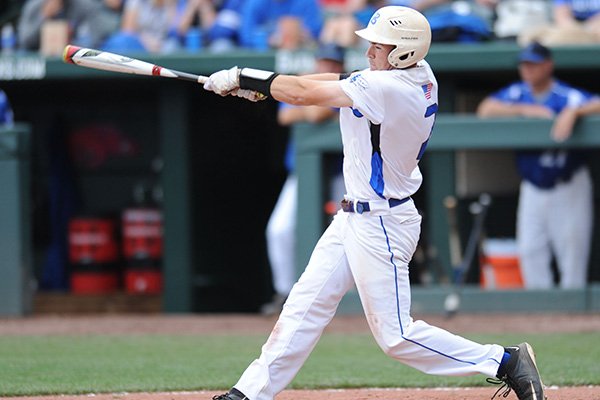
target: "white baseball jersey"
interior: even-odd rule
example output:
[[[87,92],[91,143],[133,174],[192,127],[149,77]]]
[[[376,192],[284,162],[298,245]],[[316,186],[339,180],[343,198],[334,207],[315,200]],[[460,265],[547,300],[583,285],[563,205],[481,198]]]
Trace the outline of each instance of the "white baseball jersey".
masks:
[[[415,67],[404,70],[378,71],[361,71],[340,82],[341,87],[353,101],[353,107],[341,110],[340,120],[344,149],[344,173],[348,200],[369,201],[369,210],[361,213],[339,211],[315,247],[305,271],[295,285],[269,338],[262,348],[260,357],[251,363],[234,387],[252,400],[271,400],[290,383],[307,358],[334,314],[344,294],[354,286],[357,290],[371,331],[381,349],[389,356],[426,373],[444,375],[466,375],[480,373],[495,377],[504,353],[503,346],[478,344],[421,321],[413,321],[410,312],[411,301],[408,265],[419,240],[421,218],[412,201],[389,203],[390,198],[400,200],[411,195],[419,188],[422,178],[417,165],[430,136],[437,104],[437,84],[428,63],[422,61]]]
[[[391,198],[402,199],[415,193],[421,185],[422,176],[418,167],[419,160],[430,136],[434,121],[434,114],[437,109],[437,83],[429,65],[422,60],[417,67],[404,70],[375,71],[365,70],[354,74],[348,79],[341,82],[342,89],[354,101],[354,107],[342,109],[340,119],[342,139],[344,146],[344,174],[348,197],[361,200],[387,199]],[[371,125],[379,125],[379,153],[374,153],[370,135]]]

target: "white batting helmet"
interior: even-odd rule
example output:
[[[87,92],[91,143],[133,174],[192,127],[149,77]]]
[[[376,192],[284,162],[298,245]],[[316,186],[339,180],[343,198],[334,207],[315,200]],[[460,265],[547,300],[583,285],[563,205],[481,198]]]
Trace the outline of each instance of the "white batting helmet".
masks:
[[[405,68],[425,58],[431,43],[431,29],[427,20],[421,13],[414,9],[408,7],[398,6],[387,6],[381,8],[374,13],[369,22],[366,28],[354,32],[360,37],[370,42],[397,46],[388,54],[388,61],[394,68]]]

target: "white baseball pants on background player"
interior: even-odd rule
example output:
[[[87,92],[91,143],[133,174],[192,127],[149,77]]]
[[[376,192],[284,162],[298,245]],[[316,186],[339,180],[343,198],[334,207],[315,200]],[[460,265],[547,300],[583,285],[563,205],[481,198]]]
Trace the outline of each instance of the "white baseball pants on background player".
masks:
[[[268,257],[270,262],[274,288],[277,294],[286,297],[289,293],[296,279],[295,262],[295,238],[297,203],[297,189],[298,185],[296,175],[290,174],[284,184],[269,220],[266,231]]]
[[[313,349],[327,324],[331,321],[344,294],[356,284],[370,328],[378,344],[387,355],[426,373],[444,375],[467,375],[479,373],[495,377],[505,349],[498,345],[481,345],[420,321],[413,321],[410,315],[410,293],[408,263],[415,251],[420,231],[421,218],[411,200],[394,208],[361,214],[339,211],[315,248],[305,272],[294,286],[279,318],[259,357],[246,370],[234,387],[253,400],[271,400],[291,382]]]
[[[584,288],[587,281],[587,269],[590,255],[593,224],[593,211],[592,180],[587,167],[581,167],[573,176],[569,182],[561,183],[550,189],[541,189],[525,180],[521,183],[517,219],[517,242],[519,250],[520,264],[526,289],[547,289],[554,286],[553,274],[551,268],[552,255],[556,255],[557,265],[561,277],[559,287],[566,289]]]

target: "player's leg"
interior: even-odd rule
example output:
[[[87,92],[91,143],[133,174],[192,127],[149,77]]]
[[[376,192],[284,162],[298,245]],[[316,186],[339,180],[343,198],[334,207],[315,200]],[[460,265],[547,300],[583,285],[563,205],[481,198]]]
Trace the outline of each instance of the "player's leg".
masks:
[[[549,230],[551,234],[554,252],[557,258],[557,263],[560,274],[560,287],[566,289],[582,288],[586,285],[593,226],[593,201],[591,177],[588,168],[583,168],[572,177],[571,181],[565,184],[560,184],[552,195],[552,207],[549,216],[551,224]]]
[[[553,276],[551,268],[552,253],[551,252],[547,221],[549,217],[548,194],[524,180],[521,184],[517,214],[517,227],[516,236],[519,255],[519,260],[525,288],[530,289],[546,289],[553,287]]]
[[[504,348],[497,345],[482,345],[460,337],[421,321],[413,321],[410,315],[410,287],[408,271],[408,264],[416,248],[420,230],[420,218],[412,202],[393,208],[395,214],[379,216],[351,215],[345,244],[347,256],[369,325],[377,342],[386,354],[410,366],[430,374],[451,375],[464,375],[482,373],[492,377],[496,374],[504,353]]]
[[[273,280],[274,289],[277,295],[284,298],[288,295],[295,281],[296,275],[294,259],[296,217],[297,205],[297,176],[290,174],[283,186],[266,228],[267,249]]]
[[[301,367],[318,341],[324,329],[332,319],[342,297],[354,284],[341,241],[344,233],[347,216],[342,213],[337,215],[317,244],[304,273],[293,287],[276,324],[269,338],[262,348],[260,357],[251,363],[234,387],[251,400],[271,400],[290,383]]]

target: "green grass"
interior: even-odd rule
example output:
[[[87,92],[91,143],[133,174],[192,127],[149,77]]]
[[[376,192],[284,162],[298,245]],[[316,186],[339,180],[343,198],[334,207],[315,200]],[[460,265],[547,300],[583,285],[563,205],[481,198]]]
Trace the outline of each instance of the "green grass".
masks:
[[[168,391],[229,388],[238,378],[245,368],[258,355],[265,336],[229,336],[25,336],[0,336],[0,396],[25,395],[150,391]],[[378,348],[369,334],[342,335],[326,333],[292,384],[294,388],[350,387],[406,387],[473,386],[486,384],[483,376],[456,378],[429,376],[389,359]],[[546,385],[600,385],[600,350],[598,333],[529,335],[526,339],[535,346],[541,371]],[[523,340],[523,335],[469,335],[470,339],[484,343],[514,344]]]

